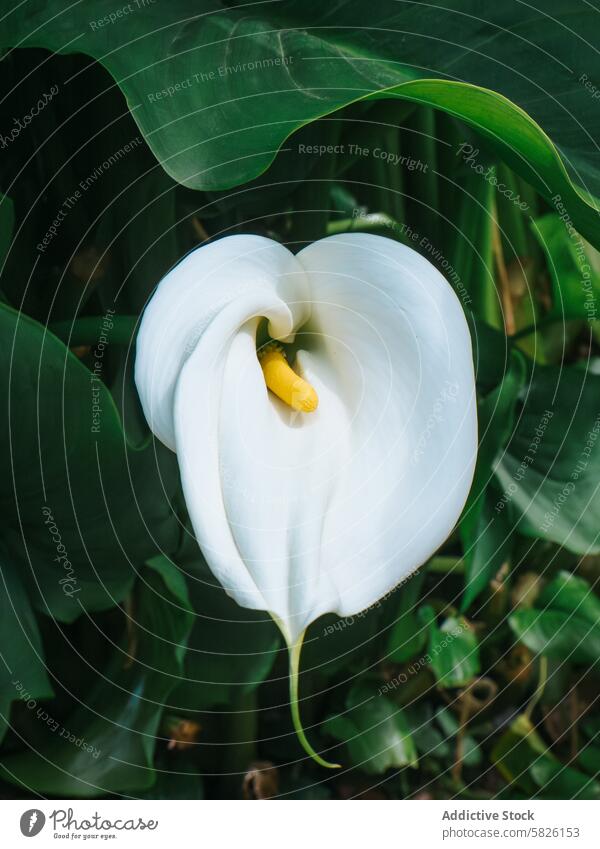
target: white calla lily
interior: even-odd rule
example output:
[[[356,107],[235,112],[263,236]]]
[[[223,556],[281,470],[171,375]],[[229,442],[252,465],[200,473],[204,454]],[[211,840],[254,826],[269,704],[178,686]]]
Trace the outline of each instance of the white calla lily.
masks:
[[[285,636],[296,673],[302,635],[309,624],[327,611],[348,617],[374,604],[432,555],[453,529],[464,505],[472,481],[477,447],[475,392],[470,336],[460,302],[443,276],[420,254],[390,239],[363,233],[324,238],[294,255],[279,243],[254,235],[229,236],[191,252],[162,280],[144,313],[137,342],[136,381],[146,418],[156,436],[177,453],[183,488],[192,524],[207,562],[225,589],[240,605],[270,611]],[[312,393],[307,413],[295,411],[266,387],[264,365],[256,354],[266,320],[269,338],[283,344],[291,367]]]

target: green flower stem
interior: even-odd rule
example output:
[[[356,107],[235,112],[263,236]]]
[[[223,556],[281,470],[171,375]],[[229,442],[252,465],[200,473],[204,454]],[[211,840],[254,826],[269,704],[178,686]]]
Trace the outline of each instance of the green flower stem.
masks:
[[[300,656],[305,634],[305,630],[293,645],[288,646],[289,656],[289,667],[290,701],[291,711],[294,728],[300,743],[305,752],[317,763],[321,766],[332,769],[340,768],[340,764],[331,763],[325,760],[314,750],[306,737],[301,721],[299,712],[298,693],[299,668]]]

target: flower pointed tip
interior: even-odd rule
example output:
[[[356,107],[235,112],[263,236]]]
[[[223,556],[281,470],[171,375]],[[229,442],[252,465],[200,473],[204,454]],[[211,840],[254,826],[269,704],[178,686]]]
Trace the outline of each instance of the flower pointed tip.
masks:
[[[341,769],[342,765],[337,763],[333,763],[326,761],[318,756],[316,758],[312,758],[320,765],[326,768],[331,769]]]
[[[314,749],[309,742],[302,727],[298,710],[297,701],[292,704],[292,715],[294,727],[299,741],[306,754],[316,763],[320,766],[329,769],[340,769],[342,764],[333,763],[326,760],[319,755]]]

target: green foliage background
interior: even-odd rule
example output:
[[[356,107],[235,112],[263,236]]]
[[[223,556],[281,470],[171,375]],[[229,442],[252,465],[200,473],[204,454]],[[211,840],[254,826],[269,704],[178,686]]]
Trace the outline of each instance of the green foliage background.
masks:
[[[598,12],[587,2],[553,0],[543,4],[452,2],[237,3],[134,0],[120,15],[111,0],[71,4],[26,0],[0,21],[0,326],[0,505],[0,780],[4,796],[187,798],[277,795],[284,797],[599,798],[599,656],[600,372],[598,317],[600,242],[596,196],[600,195]],[[192,537],[174,456],[151,437],[141,414],[131,374],[140,313],[162,275],[191,248],[235,232],[259,232],[297,249],[316,238],[359,229],[404,241],[436,263],[458,291],[471,327],[479,403],[480,451],[473,489],[459,526],[443,548],[404,585],[375,607],[346,621],[329,616],[311,626],[302,658],[301,708],[309,739],[343,770],[327,774],[305,758],[292,730],[287,701],[287,662],[276,627],[264,614],[237,608],[211,576]],[[92,397],[100,411],[101,427],[94,428]]]

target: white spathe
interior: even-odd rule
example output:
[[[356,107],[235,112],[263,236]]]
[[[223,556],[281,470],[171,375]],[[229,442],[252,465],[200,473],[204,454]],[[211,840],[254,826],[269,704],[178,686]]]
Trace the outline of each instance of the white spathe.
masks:
[[[312,621],[327,611],[348,617],[373,604],[432,555],[453,529],[469,493],[477,451],[475,389],[470,336],[460,303],[447,281],[429,262],[413,250],[385,237],[350,233],[320,240],[294,255],[279,243],[254,235],[231,236],[198,248],[182,260],[160,283],[144,313],[137,342],[135,379],[146,417],[154,434],[177,454],[187,506],[197,538],[211,570],[238,604],[271,612],[292,645]],[[295,370],[313,385],[320,397],[317,411],[306,414],[294,412],[267,390],[256,351],[256,329],[265,317],[271,338],[296,344]]]

